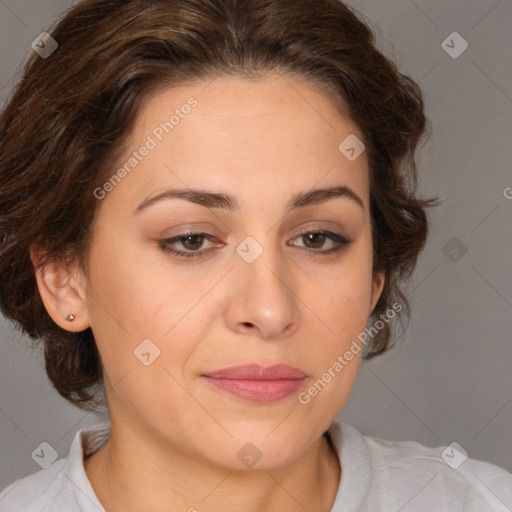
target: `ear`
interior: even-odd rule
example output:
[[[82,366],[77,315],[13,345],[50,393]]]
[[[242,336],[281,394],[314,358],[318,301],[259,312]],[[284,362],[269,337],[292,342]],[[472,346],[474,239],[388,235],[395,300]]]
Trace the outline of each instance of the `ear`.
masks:
[[[77,263],[72,259],[61,260],[49,262],[43,269],[41,261],[46,252],[44,247],[40,242],[35,242],[30,247],[30,257],[35,269],[35,275],[40,295],[47,312],[57,325],[70,332],[80,332],[90,327],[86,305],[86,296],[85,277],[78,267]],[[69,314],[73,314],[75,318],[72,322],[64,320]]]
[[[384,272],[378,272],[374,274],[372,282],[372,295],[370,311],[370,315],[372,314],[380,297],[382,293],[385,282],[385,277]]]

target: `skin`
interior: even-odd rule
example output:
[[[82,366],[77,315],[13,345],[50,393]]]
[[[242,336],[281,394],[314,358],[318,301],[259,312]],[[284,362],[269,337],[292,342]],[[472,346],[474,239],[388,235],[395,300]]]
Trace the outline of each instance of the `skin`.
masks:
[[[127,144],[126,159],[141,146],[157,125],[193,96],[199,104],[99,203],[94,222],[88,274],[74,262],[54,262],[36,276],[44,304],[55,323],[72,332],[92,328],[102,360],[112,428],[111,440],[85,461],[86,472],[98,497],[108,512],[150,510],[247,511],[330,511],[334,502],[342,470],[338,458],[323,435],[347,401],[359,369],[361,351],[308,405],[300,404],[296,393],[273,404],[255,404],[208,386],[201,374],[234,365],[256,362],[264,366],[286,362],[309,374],[300,391],[306,390],[322,376],[364,328],[383,288],[383,275],[372,276],[372,247],[369,202],[368,162],[365,153],[351,162],[337,148],[350,133],[364,139],[358,128],[339,113],[321,89],[299,78],[275,74],[252,80],[221,75],[210,84],[199,82],[163,90],[145,101]],[[133,212],[144,199],[170,188],[201,188],[236,196],[240,211],[204,207],[181,198],[161,201],[134,216]],[[361,198],[363,207],[346,195],[285,213],[285,208],[292,195],[329,186],[347,186]],[[174,243],[173,248],[183,251],[203,250],[201,257],[177,259],[162,249],[159,242],[191,230],[209,233],[216,241]],[[324,229],[338,233],[352,241],[332,256],[321,253],[337,245],[329,239],[311,241],[300,233]],[[249,235],[263,247],[263,253],[252,263],[245,262],[234,249]],[[160,350],[160,356],[146,367],[133,354],[137,346],[148,337]],[[236,454],[249,441],[263,454],[255,466],[246,469]],[[30,253],[37,268],[39,253],[35,245]],[[71,311],[77,316],[73,324],[63,320]]]

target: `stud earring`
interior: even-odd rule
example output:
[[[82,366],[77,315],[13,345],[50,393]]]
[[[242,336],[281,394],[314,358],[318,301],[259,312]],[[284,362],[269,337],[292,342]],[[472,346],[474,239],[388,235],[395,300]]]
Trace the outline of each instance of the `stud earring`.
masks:
[[[75,319],[75,316],[73,314],[69,314],[65,319],[66,321],[71,322]]]

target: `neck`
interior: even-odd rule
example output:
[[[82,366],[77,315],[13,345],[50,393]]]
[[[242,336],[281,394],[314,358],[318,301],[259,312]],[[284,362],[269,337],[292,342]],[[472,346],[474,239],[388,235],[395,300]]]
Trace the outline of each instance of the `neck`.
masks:
[[[270,470],[233,470],[212,465],[208,460],[190,457],[174,447],[157,447],[140,440],[149,438],[113,423],[110,440],[84,462],[86,473],[98,498],[107,512],[151,510],[157,512],[176,510],[195,512],[223,511],[268,512],[276,511],[297,512],[330,512],[338,489],[341,470],[338,457],[325,435],[316,440],[297,458],[286,466]]]

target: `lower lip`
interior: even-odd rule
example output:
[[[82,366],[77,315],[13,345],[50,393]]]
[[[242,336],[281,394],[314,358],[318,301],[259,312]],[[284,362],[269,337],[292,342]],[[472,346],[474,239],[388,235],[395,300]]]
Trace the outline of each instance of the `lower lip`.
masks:
[[[263,403],[269,403],[278,401],[285,398],[298,391],[306,378],[296,379],[258,380],[218,378],[203,376],[211,385],[238,397],[252,402]]]

